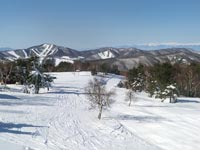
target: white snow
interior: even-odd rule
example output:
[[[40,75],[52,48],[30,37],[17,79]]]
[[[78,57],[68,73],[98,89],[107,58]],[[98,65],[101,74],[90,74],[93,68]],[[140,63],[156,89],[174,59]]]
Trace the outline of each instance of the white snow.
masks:
[[[13,58],[9,57],[4,57],[7,59],[11,61],[17,60],[16,59],[12,57]]]
[[[109,50],[102,52],[98,53],[99,57],[102,59],[114,58],[115,57],[113,53],[110,51]]]
[[[9,54],[13,55],[16,59],[20,58],[21,57],[14,52],[16,51],[8,51]]]
[[[177,88],[173,85],[170,85],[166,87],[169,89],[175,89]]]
[[[52,51],[53,45],[51,44],[43,44],[44,49],[40,54],[41,57],[44,57],[48,55],[48,53]]]
[[[25,51],[24,49],[23,52],[25,56],[25,58],[28,58],[28,56],[26,52]]]
[[[40,55],[38,51],[37,53],[37,50],[32,48],[31,51],[35,53],[39,58]]]
[[[54,58],[55,60],[55,66],[57,66],[62,62],[74,63],[73,59],[67,56],[63,56],[60,58]]]
[[[56,47],[55,49],[51,51],[48,55],[51,55],[57,52],[58,50]]]
[[[24,150],[25,148],[25,147],[11,143],[5,142],[7,141],[1,141],[0,139],[0,149],[3,150]]]
[[[130,108],[127,102],[124,101],[125,97],[126,89],[122,89],[115,87],[121,78],[117,76],[110,75],[105,79],[108,89],[115,88],[117,94],[115,98],[115,103],[108,110],[104,110],[102,116],[102,120],[97,120],[98,111],[91,109],[89,103],[84,94],[84,88],[89,80],[93,78],[89,72],[71,72],[67,73],[51,73],[57,77],[49,93],[44,89],[41,90],[41,94],[36,95],[32,95],[20,93],[21,86],[14,85],[10,85],[10,91],[5,91],[0,93],[0,149],[6,149],[2,147],[10,143],[11,148],[15,145],[22,149],[56,150],[60,149],[73,150],[121,150],[125,149],[130,150],[196,150],[200,149],[200,139],[198,135],[200,132],[200,98],[180,98],[177,103],[173,104],[167,103],[162,103],[157,100],[148,97],[146,93],[136,93],[137,100]],[[3,141],[7,141],[5,145]]]

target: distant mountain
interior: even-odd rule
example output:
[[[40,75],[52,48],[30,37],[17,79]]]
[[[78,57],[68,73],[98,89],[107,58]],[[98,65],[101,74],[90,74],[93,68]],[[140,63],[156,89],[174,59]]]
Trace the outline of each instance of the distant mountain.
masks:
[[[173,63],[177,63],[177,62],[181,63],[200,62],[200,53],[189,48],[171,48],[155,50],[143,50],[136,48],[122,48],[106,47],[97,49],[81,51],[77,51],[77,50],[52,44],[43,44],[35,46],[25,49],[21,49],[4,51],[0,51],[0,60],[5,61],[5,60],[12,61],[19,59],[24,59],[28,58],[32,56],[36,56],[40,58],[40,62],[41,61],[45,60],[43,59],[54,58],[57,66],[61,61],[73,63],[76,60],[87,61],[91,61],[97,63],[107,63],[111,65],[117,65],[120,70],[125,70],[130,69],[139,64],[150,65],[157,63],[169,62]]]
[[[124,46],[122,47],[135,47],[139,49],[148,50],[157,50],[161,49],[174,48],[186,48],[195,50],[200,51],[200,43],[185,43],[187,44],[181,43],[151,43],[147,44],[138,44],[134,45]]]

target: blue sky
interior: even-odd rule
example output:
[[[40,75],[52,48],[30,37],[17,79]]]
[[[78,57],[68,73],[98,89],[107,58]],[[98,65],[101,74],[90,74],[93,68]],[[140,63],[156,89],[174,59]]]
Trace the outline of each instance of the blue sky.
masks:
[[[52,43],[77,49],[94,48],[104,46],[115,46],[148,43],[181,42],[179,43],[195,43],[200,42],[200,8],[199,10],[200,0],[0,0],[0,47],[24,48],[43,43]]]

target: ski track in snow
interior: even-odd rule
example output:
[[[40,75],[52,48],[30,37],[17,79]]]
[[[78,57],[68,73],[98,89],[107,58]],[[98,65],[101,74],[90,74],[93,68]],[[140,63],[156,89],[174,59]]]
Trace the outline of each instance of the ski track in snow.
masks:
[[[12,55],[18,59],[19,58],[21,57],[14,52],[16,51],[8,51],[8,53]]]
[[[23,52],[25,56],[25,58],[28,58],[28,56],[25,50],[23,50]]]
[[[40,53],[40,56],[44,56],[43,57],[47,56],[47,55],[52,49],[53,45],[51,44],[46,44],[42,45],[46,48]]]
[[[0,96],[4,94],[3,98],[0,97],[0,116],[1,120],[0,129],[0,140],[21,145],[26,149],[39,149],[46,150],[44,149],[61,150],[97,150],[112,149],[114,150],[129,149],[148,150],[146,149],[158,150],[158,148],[152,145],[147,143],[131,133],[118,122],[114,120],[97,120],[97,111],[89,110],[90,106],[83,93],[83,89],[87,82],[91,77],[88,73],[81,75],[78,73],[64,73],[58,74],[54,74],[57,78],[52,89],[49,93],[36,95],[27,95],[22,93],[6,92],[1,93]],[[12,95],[11,99],[9,99],[9,95]]]
[[[31,49],[32,53],[33,51],[39,58],[40,55],[38,51],[35,50],[37,49]]]
[[[57,78],[50,91],[47,93],[43,89],[41,94],[35,95],[30,95],[21,93],[9,92],[0,92],[0,140],[22,145],[23,149],[54,150],[159,150],[163,149],[172,150],[186,150],[199,149],[198,143],[199,143],[197,131],[200,131],[200,128],[196,125],[200,122],[198,109],[200,105],[188,104],[172,104],[152,102],[143,96],[137,95],[137,98],[141,100],[136,102],[133,107],[128,107],[124,100],[125,89],[120,89],[116,88],[118,94],[117,98],[117,102],[113,104],[112,108],[103,112],[102,120],[97,119],[98,110],[89,110],[90,106],[84,94],[84,88],[91,76],[86,72],[77,72],[73,73],[53,73]],[[112,88],[118,83],[120,79],[116,77],[108,77],[107,82],[108,88]],[[176,107],[175,111],[172,107]],[[182,115],[187,111],[188,113]]]
[[[98,53],[99,57],[102,59],[114,58],[115,57],[113,53],[112,52],[108,50],[109,51],[106,51]]]

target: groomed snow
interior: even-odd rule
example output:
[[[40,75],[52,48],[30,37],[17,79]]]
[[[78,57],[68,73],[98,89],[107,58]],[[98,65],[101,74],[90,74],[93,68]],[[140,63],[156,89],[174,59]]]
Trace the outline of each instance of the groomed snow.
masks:
[[[113,53],[110,51],[109,50],[102,52],[98,53],[99,57],[102,59],[114,58],[115,57]]]
[[[74,62],[75,61],[71,58],[67,56],[64,56],[60,58],[54,58],[55,60],[55,66],[58,66],[61,62],[65,62],[73,64]]]
[[[45,57],[50,53],[48,52],[52,51],[53,45],[51,44],[43,44],[44,49],[40,54],[41,57]],[[54,51],[54,50],[53,49],[53,51]]]
[[[28,56],[25,50],[23,50],[23,51],[25,58],[28,58]]]
[[[14,56],[15,58],[16,56],[16,60],[17,59],[21,57],[14,52],[16,51],[8,51],[8,53]]]
[[[128,107],[128,103],[124,101],[126,89],[117,88],[116,84],[120,81],[120,77],[111,75],[106,78],[108,89],[114,88],[117,94],[115,98],[115,103],[107,110],[103,111],[102,121],[97,119],[98,111],[91,109],[88,101],[86,98],[83,90],[88,81],[93,78],[88,72],[77,72],[73,73],[51,73],[58,78],[54,82],[52,89],[48,93],[45,89],[40,92],[43,94],[34,95],[30,95],[19,93],[21,86],[11,85],[9,91],[0,92],[0,150],[5,146],[4,141],[18,146],[23,149],[36,149],[43,150],[47,149],[56,150],[60,149],[73,150],[121,150],[125,149],[132,150],[160,150],[164,149],[169,150],[196,150],[200,149],[198,133],[200,133],[200,112],[200,99],[180,98],[176,104],[162,103],[157,100],[150,98],[144,93],[136,94],[137,100],[131,107]]]

